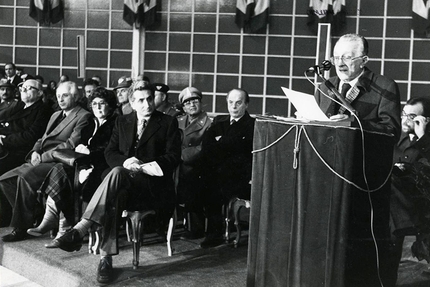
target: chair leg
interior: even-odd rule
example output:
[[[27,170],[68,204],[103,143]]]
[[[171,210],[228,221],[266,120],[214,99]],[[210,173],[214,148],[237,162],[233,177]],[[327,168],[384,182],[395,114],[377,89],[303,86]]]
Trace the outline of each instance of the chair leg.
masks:
[[[124,210],[122,216],[127,219],[126,224],[126,230],[128,241],[133,243],[133,269],[137,269],[139,264],[139,259],[140,247],[142,238],[141,234],[143,229],[143,218],[150,214],[155,215],[155,210],[141,211],[134,211],[132,212]]]
[[[240,210],[243,206],[244,207],[248,209],[250,208],[250,202],[249,200],[237,199],[234,203],[233,207],[233,211],[235,220],[234,222],[237,231],[236,238],[233,243],[234,243],[234,247],[237,248],[240,242],[241,235],[240,218]]]
[[[166,236],[167,242],[167,246],[168,256],[172,256],[174,250],[173,249],[171,245],[171,241],[173,234],[174,228],[176,227],[177,221],[177,216],[176,209],[175,209],[172,216],[169,221],[169,224],[167,234],[167,238]]]
[[[225,232],[224,236],[225,242],[226,243],[228,244],[230,240],[230,229],[229,231],[230,225],[230,220],[231,222],[230,216],[232,209],[232,207],[234,204],[238,199],[236,198],[232,198],[225,209]]]

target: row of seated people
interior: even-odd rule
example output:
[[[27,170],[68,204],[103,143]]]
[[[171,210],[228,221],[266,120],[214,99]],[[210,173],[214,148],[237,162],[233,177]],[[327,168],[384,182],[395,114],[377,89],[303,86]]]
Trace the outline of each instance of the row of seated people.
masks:
[[[101,259],[98,267],[97,278],[98,282],[109,282],[112,278],[112,255],[118,254],[117,214],[115,210],[134,209],[155,209],[158,226],[165,227],[177,203],[173,175],[179,165],[178,180],[178,201],[185,204],[185,211],[208,217],[207,237],[201,244],[202,249],[222,244],[222,205],[234,195],[249,199],[252,157],[251,153],[254,123],[247,111],[249,100],[247,92],[241,89],[233,89],[227,95],[228,115],[215,117],[213,124],[202,108],[202,94],[194,87],[185,88],[178,97],[186,114],[178,119],[155,110],[156,91],[166,88],[162,85],[155,87],[140,79],[132,83],[128,90],[129,103],[133,111],[117,117],[115,94],[101,86],[93,90],[88,99],[91,113],[78,105],[79,95],[77,84],[69,81],[60,83],[56,91],[58,104],[61,109],[51,116],[47,111],[44,123],[32,119],[46,128],[24,158],[26,162],[0,176],[1,212],[2,221],[9,212],[12,232],[2,237],[6,243],[25,239],[30,235],[38,236],[60,225],[58,236],[45,247],[72,251],[81,249],[83,238],[89,228],[96,227],[101,228],[102,237],[100,247]],[[87,168],[83,172],[84,198],[89,201],[81,220],[70,229],[73,220],[72,191],[68,167],[55,161],[55,150],[67,149],[88,155]],[[41,97],[41,84],[34,80],[27,80],[20,89],[22,100],[29,95]],[[41,209],[41,204],[38,200],[38,191],[48,195],[43,219],[39,226],[32,227]],[[5,146],[10,153],[13,148]]]

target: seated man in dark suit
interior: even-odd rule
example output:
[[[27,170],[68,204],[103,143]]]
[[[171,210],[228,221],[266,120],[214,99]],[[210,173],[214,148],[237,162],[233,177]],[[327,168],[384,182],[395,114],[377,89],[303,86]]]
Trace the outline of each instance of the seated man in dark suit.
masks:
[[[77,105],[79,94],[77,85],[73,82],[65,82],[60,84],[57,90],[57,97],[59,105],[62,110],[54,113],[49,121],[44,135],[34,144],[33,148],[26,157],[27,163],[7,172],[0,177],[0,191],[4,197],[6,197],[12,209],[12,217],[10,225],[15,228],[11,233],[2,237],[3,241],[8,242],[21,240],[26,238],[27,234],[26,230],[32,226],[34,222],[36,209],[38,208],[37,195],[37,190],[42,183],[46,175],[55,164],[52,152],[57,149],[73,149],[80,143],[81,137],[81,131],[89,122],[91,114]]]
[[[21,101],[6,113],[5,118],[0,120],[0,175],[7,171],[20,165],[25,162],[25,157],[38,139],[42,137],[52,112],[52,110],[42,102],[43,93],[42,86],[37,80],[28,80],[20,87],[21,95]]]
[[[13,63],[6,63],[5,66],[5,75],[8,82],[13,84],[15,87],[19,85],[18,84],[22,82],[21,76],[17,74],[17,70],[15,64]]]
[[[112,281],[112,255],[118,255],[116,218],[117,212],[127,208],[152,209],[156,211],[157,221],[164,225],[171,216],[175,206],[175,194],[173,178],[173,172],[180,162],[181,154],[181,141],[177,119],[155,110],[154,101],[154,90],[152,86],[144,85],[140,80],[132,84],[133,91],[130,96],[130,104],[135,112],[118,117],[109,143],[105,151],[106,161],[112,169],[94,193],[82,217],[81,221],[68,232],[58,239],[58,247],[69,252],[80,249],[82,245],[82,239],[90,227],[94,225],[102,228],[102,237],[100,245],[101,258],[97,273],[97,281],[104,283]]]
[[[203,138],[202,147],[202,151],[206,161],[205,179],[207,188],[207,197],[205,205],[206,215],[208,220],[207,234],[205,240],[199,245],[203,248],[219,245],[223,242],[222,233],[223,220],[221,211],[222,205],[226,203],[234,196],[244,199],[250,199],[250,195],[251,187],[250,183],[252,170],[252,153],[254,126],[255,119],[250,116],[247,111],[249,100],[249,96],[247,92],[241,89],[233,89],[227,95],[227,104],[230,115],[222,116],[217,116]]]

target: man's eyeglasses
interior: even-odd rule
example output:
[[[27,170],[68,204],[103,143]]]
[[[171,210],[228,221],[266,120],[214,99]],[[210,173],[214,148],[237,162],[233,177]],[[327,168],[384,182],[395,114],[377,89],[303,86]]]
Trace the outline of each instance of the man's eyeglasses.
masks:
[[[92,107],[96,107],[101,106],[99,107],[104,107],[108,104],[105,102],[94,102],[94,100],[91,104]]]
[[[361,55],[361,56],[354,57],[348,56],[334,56],[330,58],[331,63],[334,64],[337,62],[341,61],[346,64],[350,64],[353,61],[360,58],[365,57],[365,55]]]
[[[401,117],[402,119],[405,118],[410,121],[414,120],[417,116],[416,114],[407,114],[403,111],[402,110]]]
[[[38,91],[40,90],[32,86],[22,86],[20,87],[19,88],[20,92],[27,92],[29,90],[34,90]]]
[[[183,103],[184,106],[191,106],[192,104],[196,105],[201,102],[200,101],[199,99],[192,99],[194,100],[190,100]]]

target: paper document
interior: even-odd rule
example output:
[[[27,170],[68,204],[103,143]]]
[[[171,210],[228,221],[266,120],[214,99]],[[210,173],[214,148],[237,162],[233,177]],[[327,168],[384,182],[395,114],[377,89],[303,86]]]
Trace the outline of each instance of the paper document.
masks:
[[[308,120],[317,121],[330,121],[329,119],[322,111],[315,100],[314,96],[309,94],[304,93],[295,91],[284,87],[281,87],[283,91],[288,98],[292,103],[297,110],[296,117],[301,118]]]
[[[163,172],[157,162],[153,161],[148,163],[143,164],[140,166],[143,172],[151,176],[163,176]]]

